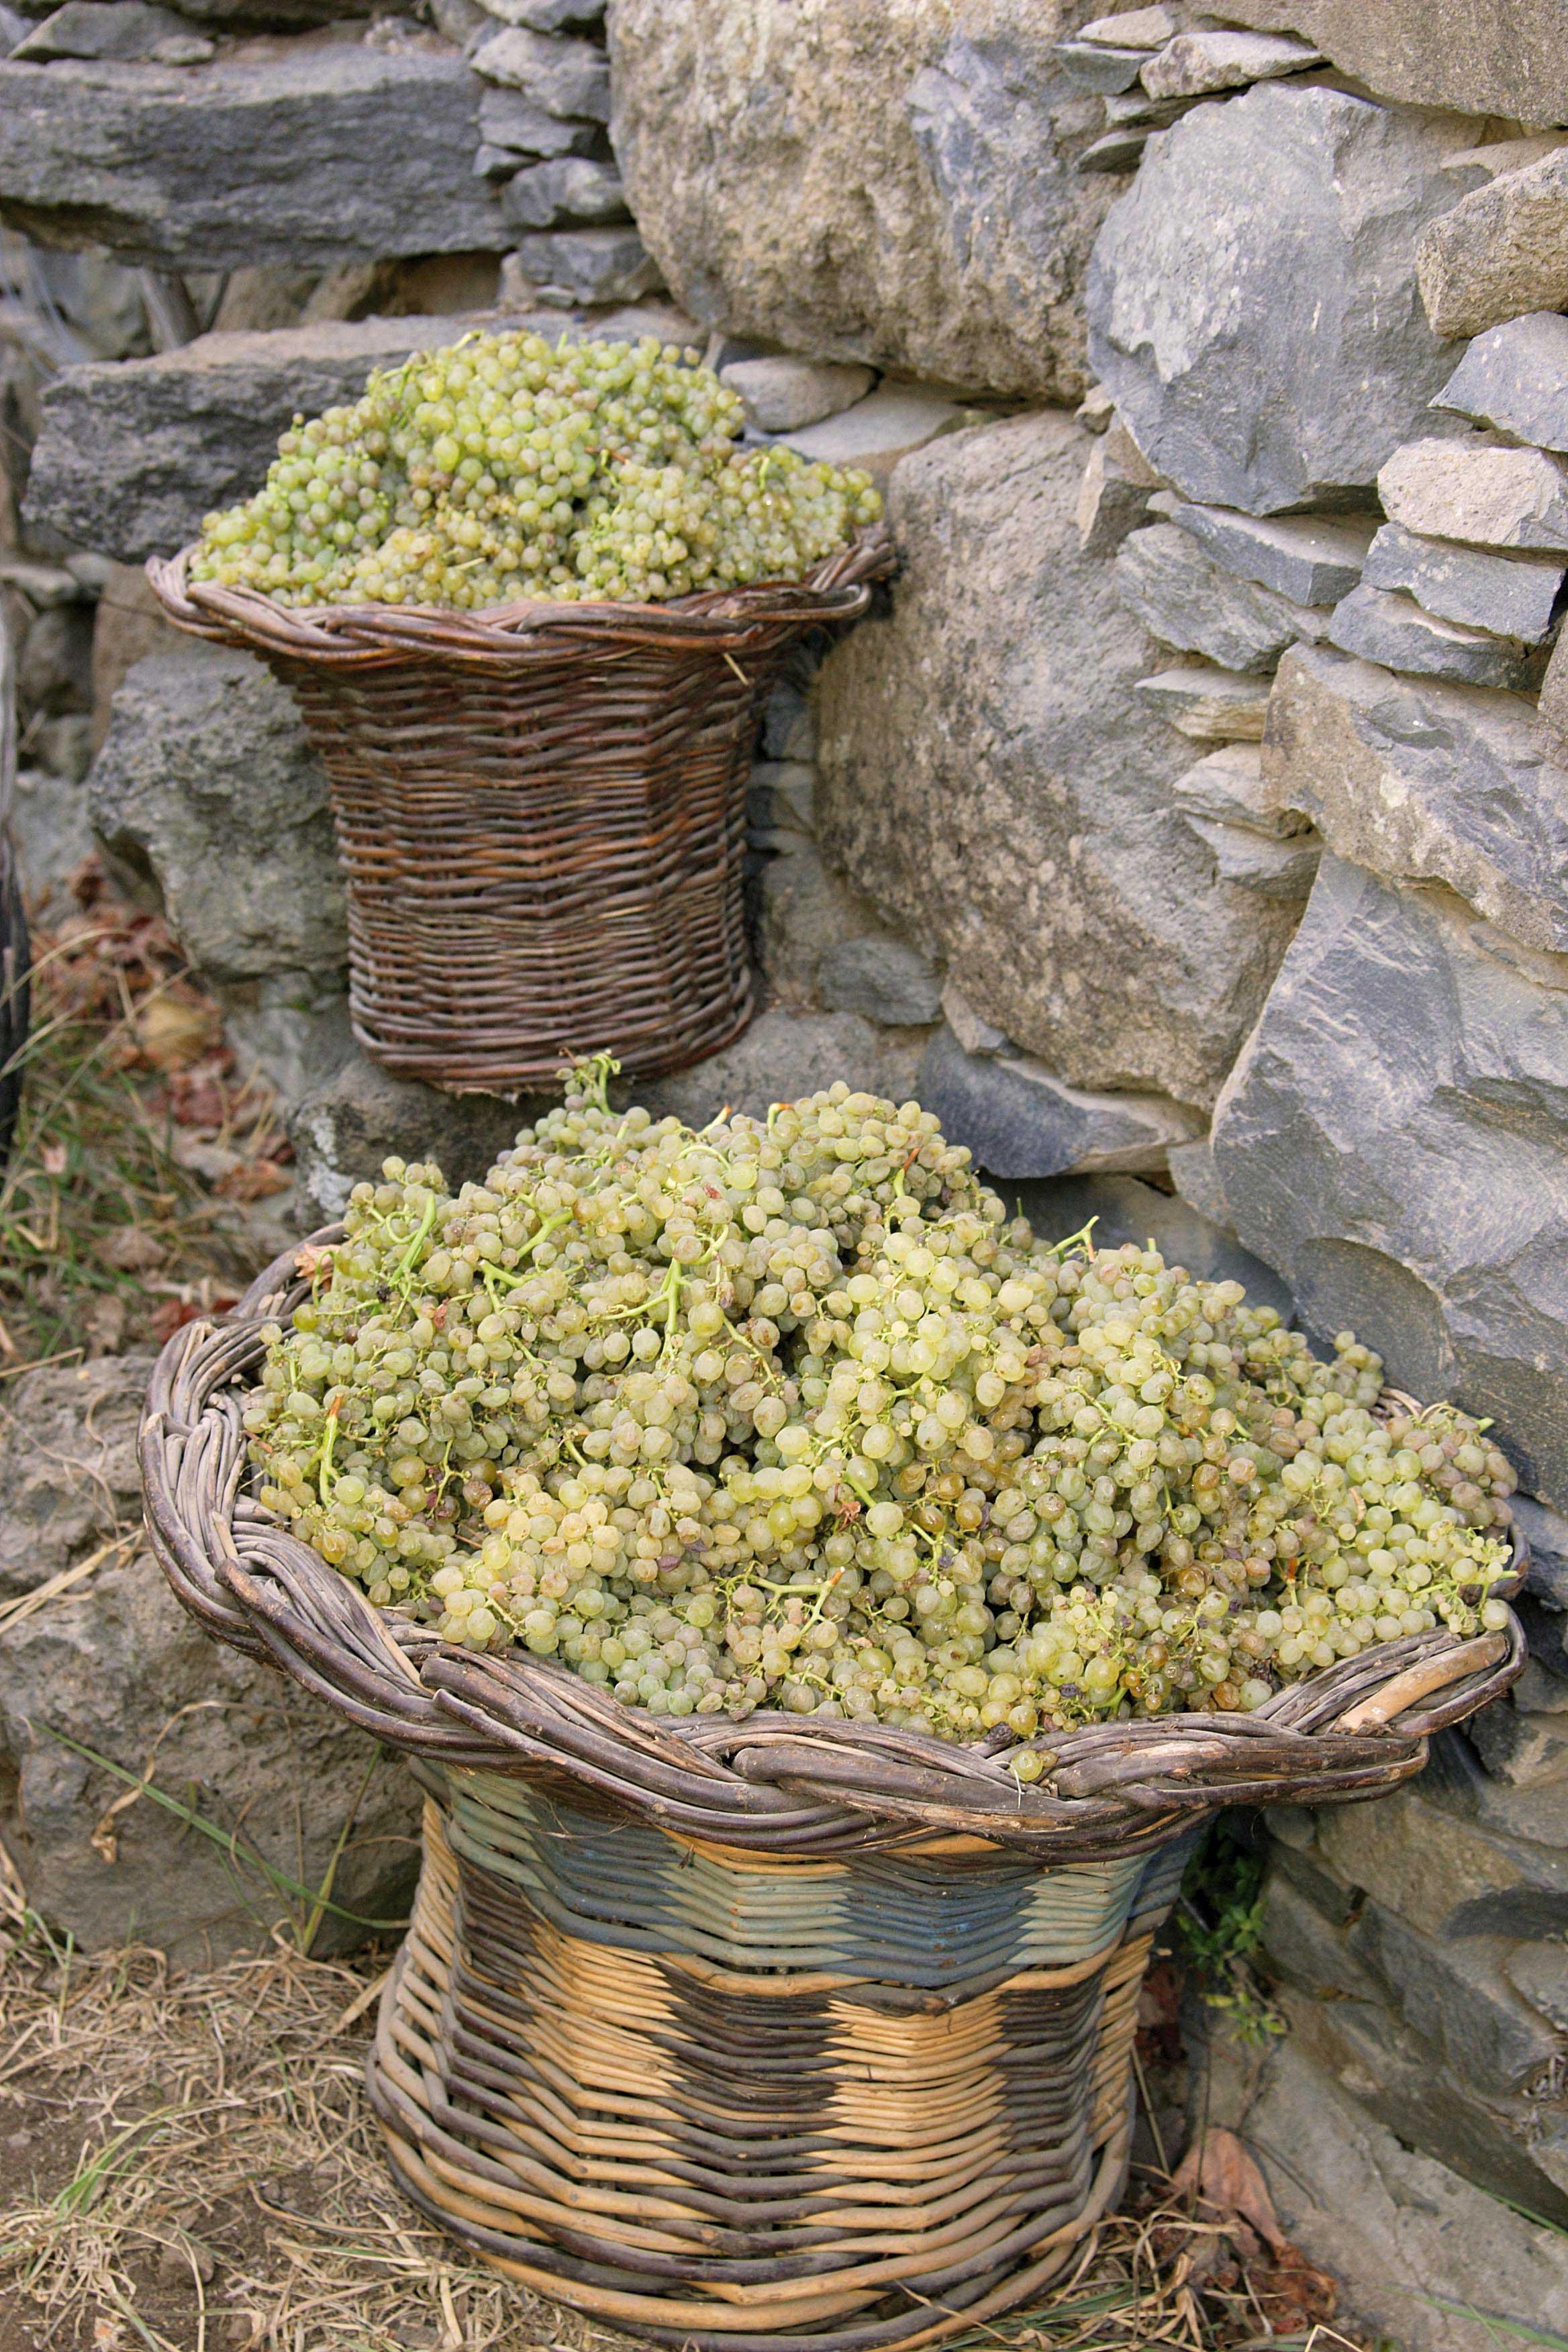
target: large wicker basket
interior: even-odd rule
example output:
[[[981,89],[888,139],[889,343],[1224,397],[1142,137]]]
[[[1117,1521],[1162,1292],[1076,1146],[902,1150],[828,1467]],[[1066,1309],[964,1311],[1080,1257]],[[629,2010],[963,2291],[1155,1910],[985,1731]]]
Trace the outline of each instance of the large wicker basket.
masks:
[[[887,1727],[784,1717],[656,1718],[527,1655],[475,1656],[386,1616],[246,1496],[242,1406],[267,1318],[290,1304],[292,1260],[279,1259],[225,1323],[191,1325],[167,1345],[153,1374],[140,1444],[151,1540],[178,1598],[218,1638],[289,1673],[355,1723],[408,1754],[430,1797],[416,1916],[384,1997],[368,2079],[397,2179],[414,2202],[508,2274],[644,2336],[710,2352],[831,2352],[932,2342],[1035,2298],[1121,2191],[1128,2159],[1135,2006],[1149,1948],[1197,1831],[1228,1802],[1321,1801],[1375,1795],[1421,1769],[1427,1737],[1505,1690],[1524,1662],[1518,1625],[1466,1643],[1442,1633],[1405,1638],[1283,1691],[1257,1712],[1109,1725],[1064,1737],[1047,1777],[1021,1787],[992,1739],[967,1748]]]
[[[853,620],[892,561],[885,532],[865,533],[798,586],[771,584],[654,604],[531,603],[474,614],[401,606],[285,608],[258,594],[190,580],[190,551],[146,568],[164,612],[184,629],[259,655],[292,690],[328,777],[348,894],[351,1016],[360,1043],[387,1071],[450,1089],[510,1093],[554,1082],[564,1058],[604,1048],[642,1078],[679,1068],[717,1050],[747,1025],[752,1003],[742,903],[745,780],[762,703],[792,643],[814,627]]]

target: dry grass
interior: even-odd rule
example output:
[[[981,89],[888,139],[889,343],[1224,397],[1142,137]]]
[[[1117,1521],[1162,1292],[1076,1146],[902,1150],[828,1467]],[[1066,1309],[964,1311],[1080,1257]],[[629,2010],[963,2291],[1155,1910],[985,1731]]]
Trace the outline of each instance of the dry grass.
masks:
[[[0,1887],[0,2352],[615,2352],[626,2339],[502,2281],[413,2214],[393,2189],[361,2077],[383,1954],[355,1963],[310,1961],[287,1943],[210,1972],[175,1973],[151,1949],[83,1957],[47,1935],[8,1872]],[[1101,2226],[1047,2305],[963,2338],[971,2352],[1134,2352],[1166,2344],[1194,2352],[1359,2352],[1331,2326],[1332,2287],[1293,2252],[1265,2244],[1245,2215],[1204,2202],[1215,2179],[1207,2171],[1196,2189],[1148,2179],[1139,2210]]]

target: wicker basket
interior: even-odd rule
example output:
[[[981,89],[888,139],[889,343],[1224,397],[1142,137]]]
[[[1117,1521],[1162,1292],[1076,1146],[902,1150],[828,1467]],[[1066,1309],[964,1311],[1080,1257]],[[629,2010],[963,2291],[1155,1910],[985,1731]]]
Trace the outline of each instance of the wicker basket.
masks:
[[[532,603],[475,614],[394,606],[285,608],[258,594],[190,581],[187,551],[146,571],[165,613],[186,630],[259,655],[292,690],[329,778],[348,898],[352,1019],[360,1044],[387,1071],[450,1089],[510,1093],[555,1081],[564,1057],[603,1048],[641,1078],[677,1069],[717,1050],[744,1028],[753,1008],[742,896],[745,780],[762,703],[791,644],[812,627],[854,619],[892,560],[885,532],[865,533],[799,585],[765,585],[655,604]]]
[[[889,1727],[781,1717],[652,1718],[563,1669],[522,1655],[474,1655],[385,1615],[245,1495],[242,1404],[267,1318],[291,1303],[291,1258],[264,1274],[231,1318],[177,1333],[154,1370],[141,1441],[152,1543],[180,1601],[220,1639],[289,1673],[353,1721],[409,1754],[430,1797],[416,1916],[384,1997],[368,2078],[398,2179],[415,2203],[510,2275],[642,2335],[709,2352],[831,2352],[932,2342],[1035,2298],[1121,2191],[1127,2164],[1135,2006],[1150,1943],[1197,1832],[1226,1803],[1344,1800],[1390,1790],[1422,1769],[1426,1737],[1505,1690],[1524,1663],[1518,1625],[1464,1643],[1442,1632],[1402,1639],[1281,1692],[1257,1712],[1101,1726],[1063,1737],[1047,1777],[1021,1788],[992,1738],[967,1748]]]

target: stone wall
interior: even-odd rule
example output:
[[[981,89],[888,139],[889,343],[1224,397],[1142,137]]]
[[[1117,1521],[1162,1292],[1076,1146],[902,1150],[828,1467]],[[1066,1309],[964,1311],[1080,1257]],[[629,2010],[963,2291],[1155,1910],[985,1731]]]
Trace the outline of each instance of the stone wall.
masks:
[[[1532,1664],[1513,1696],[1440,1743],[1420,1787],[1374,1804],[1273,1817],[1263,1921],[1290,2039],[1245,2094],[1285,2214],[1405,2347],[1468,2352],[1539,2316],[1554,2242],[1519,2213],[1568,2221],[1568,655],[1556,651],[1568,549],[1568,85],[1555,15],[1535,0],[1234,0],[1218,14],[1162,3],[1102,19],[1074,0],[456,0],[364,21],[333,7],[68,2],[0,63],[0,204],[76,345],[38,350],[36,306],[0,304],[0,402],[32,464],[0,508],[0,567],[23,632],[26,755],[169,914],[289,1097],[308,1214],[330,1214],[382,1152],[439,1144],[455,1175],[483,1166],[520,1112],[387,1080],[352,1049],[342,1015],[337,880],[317,774],[287,704],[259,670],[151,632],[130,570],[254,478],[288,415],[353,391],[366,369],[506,309],[563,330],[693,340],[744,396],[752,436],[871,467],[884,481],[901,569],[856,631],[805,649],[769,704],[752,782],[752,913],[765,1010],[724,1055],[647,1091],[688,1117],[793,1094],[832,1076],[924,1100],[1042,1224],[1145,1238],[1203,1272],[1235,1273],[1322,1337],[1352,1323],[1405,1387],[1492,1416],[1523,1480]],[[254,160],[280,120],[299,144],[287,184]],[[1363,2256],[1325,2236],[1337,2205],[1364,2217]]]

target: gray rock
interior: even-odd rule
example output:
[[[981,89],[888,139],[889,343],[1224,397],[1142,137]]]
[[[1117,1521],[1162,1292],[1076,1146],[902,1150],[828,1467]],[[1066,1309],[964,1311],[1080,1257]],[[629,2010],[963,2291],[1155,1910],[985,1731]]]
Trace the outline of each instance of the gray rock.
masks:
[[[797,1013],[775,1005],[763,1013],[735,1044],[680,1074],[638,1086],[636,1096],[658,1116],[674,1115],[700,1128],[727,1104],[762,1118],[774,1101],[794,1101],[839,1081],[900,1103],[912,1097],[923,1041],[919,1032],[882,1030],[853,1013]]]
[[[561,118],[576,117],[602,123],[609,119],[610,89],[608,63],[604,51],[587,40],[554,38],[521,26],[510,26],[471,49],[472,68],[488,80],[519,90],[545,113]]]
[[[1230,89],[1294,73],[1323,62],[1321,54],[1309,44],[1286,37],[1219,29],[1183,32],[1142,67],[1142,87],[1154,98],[1187,97]]]
[[[355,1182],[378,1178],[384,1160],[395,1155],[408,1160],[436,1160],[450,1185],[481,1178],[532,1116],[548,1107],[544,1098],[515,1103],[479,1094],[447,1095],[416,1082],[394,1078],[356,1051],[321,1085],[303,1096],[294,1109],[289,1126],[301,1189],[315,1222],[339,1219]]]
[[[515,257],[522,278],[541,294],[563,304],[594,306],[614,302],[633,302],[661,286],[661,273],[635,228],[629,226],[560,230],[526,234],[516,239]]]
[[[1163,644],[1197,654],[1235,671],[1271,671],[1284,649],[1300,638],[1321,635],[1327,618],[1266,588],[1240,579],[1207,556],[1194,537],[1166,522],[1136,530],[1125,540],[1115,560],[1115,575],[1121,602]]]
[[[753,761],[748,782],[748,824],[755,830],[767,834],[779,829],[808,839],[814,833],[815,768],[807,761],[795,760]],[[765,848],[774,845],[765,839],[756,845]]]
[[[1493,1417],[1526,1486],[1554,1502],[1568,1494],[1568,1297],[1563,1291],[1568,1192],[1560,1137],[1568,1102],[1568,959],[1533,955],[1480,924],[1446,892],[1398,890],[1328,856],[1259,1024],[1220,1096],[1212,1137],[1225,1194],[1241,1239],[1286,1274],[1310,1328],[1327,1333],[1350,1326],[1384,1356],[1395,1383],[1424,1398],[1449,1397]]]
[[[1137,167],[1151,135],[1151,129],[1133,123],[1110,130],[1079,152],[1073,167],[1079,175],[1130,173]]]
[[[1529,1589],[1558,1611],[1568,1611],[1568,1521],[1530,1496],[1517,1496],[1513,1500],[1514,1515],[1531,1548],[1531,1566],[1528,1580]]]
[[[1466,1728],[1489,1774],[1511,1787],[1531,1788],[1563,1780],[1568,1774],[1568,1726],[1553,1725],[1550,1715],[1521,1710],[1508,1697],[1482,1710]]]
[[[483,0],[489,14],[510,24],[522,26],[544,34],[586,28],[600,24],[605,16],[605,0]]]
[[[771,995],[793,1011],[821,1013],[826,1003],[819,981],[823,961],[848,942],[885,940],[885,929],[876,908],[851,888],[839,873],[828,869],[815,841],[796,824],[786,824],[773,832],[761,845],[771,851],[758,878],[755,946]],[[852,992],[855,977],[853,961],[843,977]],[[865,1013],[869,1007],[857,1003],[839,1009]]]
[[[616,145],[635,217],[679,299],[705,325],[821,358],[866,362],[906,376],[1042,401],[1072,401],[1083,391],[1081,286],[1089,244],[1116,191],[1074,172],[1093,106],[1053,53],[1075,15],[1063,0],[953,0],[953,5],[889,9],[879,0],[848,0],[826,13],[778,8],[754,19],[724,0],[617,0],[610,19]]]
[[[1227,1228],[1196,1211],[1191,1204],[1129,1174],[1067,1174],[1005,1188],[1009,1207],[1016,1202],[1037,1234],[1055,1241],[1082,1231],[1093,1218],[1092,1238],[1096,1248],[1114,1248],[1131,1242],[1142,1247],[1152,1242],[1170,1265],[1181,1265],[1198,1281],[1239,1280],[1254,1306],[1271,1307],[1288,1320],[1294,1311],[1289,1291],[1273,1270],[1240,1245]],[[1194,1147],[1181,1144],[1172,1150],[1184,1152]]]
[[[152,1359],[132,1357],[34,1372],[9,1385],[0,1423],[0,1580],[13,1598],[101,1555],[79,1583],[6,1628],[0,1692],[0,1827],[37,1911],[89,1949],[150,1942],[186,1966],[271,1948],[272,1925],[310,1902],[284,1903],[260,1874],[148,1801],[120,1811],[94,1846],[106,1810],[125,1787],[53,1736],[58,1732],[175,1795],[308,1888],[319,1886],[352,1817],[331,1896],[347,1912],[394,1922],[405,1911],[418,1824],[417,1793],[401,1768],[285,1679],[218,1646],[178,1608],[142,1542],[134,1436]],[[315,1948],[325,1952],[363,1942],[368,1930],[328,1912]]]
[[[1363,580],[1372,589],[1405,589],[1425,611],[1441,618],[1514,637],[1523,644],[1537,645],[1549,634],[1565,569],[1561,558],[1502,553],[1413,533],[1398,523],[1384,523],[1368,551]]]
[[[1489,330],[1470,344],[1454,374],[1432,405],[1468,416],[1478,423],[1500,428],[1519,440],[1558,451],[1568,451],[1568,320],[1555,313],[1542,311],[1527,314]]]
[[[1478,435],[1463,439],[1420,439],[1405,445],[1391,456],[1378,474],[1378,491],[1388,517],[1413,531],[1500,548],[1547,551],[1568,550],[1568,464],[1538,449],[1507,446]]]
[[[1169,1158],[1169,1172],[1180,1196],[1209,1222],[1230,1231],[1230,1213],[1223,1193],[1210,1140],[1206,1137],[1172,1149]]]
[[[1077,40],[1113,47],[1135,47],[1148,53],[1162,47],[1182,28],[1182,18],[1173,8],[1162,4],[1128,10],[1093,20],[1077,28]]]
[[[1276,682],[1261,763],[1272,794],[1311,818],[1336,854],[1398,881],[1443,881],[1528,948],[1568,952],[1568,913],[1560,882],[1568,851],[1568,763],[1556,764],[1552,741],[1527,699],[1494,691],[1402,677],[1327,649],[1299,648],[1285,658]]]
[[[1244,827],[1280,841],[1308,830],[1308,820],[1282,801],[1276,778],[1264,772],[1260,745],[1231,742],[1206,755],[1173,781],[1172,789],[1185,816],[1205,818],[1226,827]]]
[[[1152,492],[1147,485],[1133,478],[1117,461],[1108,446],[1109,435],[1102,431],[1090,448],[1080,486],[1076,518],[1080,550],[1089,556],[1110,556],[1145,519]]]
[[[903,1026],[927,1025],[941,1017],[942,986],[927,958],[905,941],[878,937],[863,937],[844,941],[827,950],[817,964],[817,987],[824,1005],[829,1011],[857,1013],[882,1024]]]
[[[212,334],[153,359],[68,368],[47,386],[28,486],[27,527],[112,552],[126,563],[172,552],[198,533],[204,514],[248,494],[259,484],[294,414],[311,415],[357,396],[374,368],[457,340],[471,320],[444,317],[334,321],[265,333]]]
[[[1070,80],[1099,94],[1109,95],[1124,91],[1137,82],[1141,68],[1146,61],[1149,52],[1138,47],[1119,48],[1107,45],[1069,41],[1055,44],[1055,56]]]
[[[1425,1934],[1445,1937],[1476,1934],[1532,1938],[1561,1933],[1568,1924],[1568,1857],[1559,1849],[1510,1840],[1442,1806],[1424,1785],[1377,1800],[1322,1810],[1316,1814],[1315,1860],[1351,1895],[1374,1889],[1382,1906]]]
[[[1447,107],[1531,124],[1568,122],[1568,68],[1564,64],[1561,16],[1554,0],[1226,0],[1226,17],[1257,28],[1293,30],[1314,43],[1342,69],[1360,79],[1380,97],[1425,107]]]
[[[1379,106],[1332,88],[1258,86],[1224,105],[1202,105],[1162,138],[1097,239],[1088,289],[1090,362],[1152,462],[1189,498],[1262,514],[1369,484],[1452,371],[1452,355],[1423,317],[1411,280],[1415,245],[1427,220],[1455,202],[1456,180],[1441,169],[1446,153],[1474,133],[1474,124]]]
[[[347,941],[342,887],[333,844],[327,785],[289,692],[258,662],[238,651],[197,646],[184,654],[150,656],[134,667],[114,698],[110,727],[87,785],[93,823],[113,854],[154,880],[175,937],[197,970],[225,981],[300,970],[336,971],[346,961]]]
[[[1465,194],[1446,216],[1432,223],[1422,235],[1416,266],[1421,296],[1435,331],[1447,337],[1473,337],[1507,320],[1531,313],[1560,310],[1568,300],[1568,152],[1561,148]]]
[[[1568,1682],[1553,1674],[1536,1658],[1529,1658],[1520,1677],[1510,1696],[1514,1707],[1521,1715],[1554,1717],[1568,1713]]]
[[[1554,1946],[1536,1943],[1526,1946],[1510,1956],[1504,1965],[1510,1982],[1541,2012],[1560,2031],[1568,2032],[1568,1944]]]
[[[1163,1096],[1094,1094],[1069,1087],[1035,1061],[968,1055],[945,1026],[929,1045],[917,1079],[917,1098],[938,1118],[949,1140],[969,1147],[978,1165],[998,1181],[1048,1177],[1072,1171],[1144,1172],[1163,1171],[1168,1145],[1191,1139],[1198,1124],[1194,1116]]]
[[[742,398],[750,423],[764,433],[786,433],[832,416],[854,406],[870,391],[875,381],[874,371],[863,366],[827,363],[784,356],[769,356],[732,362],[721,371],[721,381]]]
[[[0,109],[7,126],[0,160],[0,218],[46,244],[91,241],[125,259],[167,270],[220,270],[268,263],[322,268],[403,255],[502,250],[510,240],[494,194],[467,173],[466,159],[479,143],[479,83],[458,53],[416,47],[389,49],[336,42],[251,60],[223,60],[193,71],[116,63],[0,64]],[[258,157],[286,158],[286,166],[258,177]]]
[[[943,989],[941,1000],[941,1014],[965,1054],[970,1055],[996,1054],[1006,1050],[1008,1041],[1004,1033],[979,1014],[957,988],[950,982]]]
[[[1260,518],[1226,509],[1173,499],[1161,509],[1218,564],[1305,607],[1334,604],[1356,584],[1375,524],[1357,517],[1300,517]]]
[[[1214,854],[1220,879],[1268,898],[1299,902],[1309,897],[1322,856],[1322,840],[1313,832],[1289,839],[1274,838],[1251,827],[1193,814],[1186,818],[1192,829]]]
[[[809,461],[868,469],[883,479],[900,458],[935,438],[973,421],[972,413],[952,400],[908,384],[886,382],[852,406],[783,436],[788,446]]]
[[[1418,1932],[1374,1900],[1367,1904],[1348,1935],[1349,1945],[1380,1982],[1384,1999],[1408,2029],[1435,2049],[1460,2083],[1490,2096],[1521,2085],[1557,2054],[1557,2040],[1550,2026],[1514,1992],[1502,1971],[1507,1947],[1490,1938],[1436,1938]]]
[[[548,113],[521,90],[503,87],[486,88],[479,100],[479,121],[483,142],[511,154],[522,154],[545,159],[585,152],[601,134],[594,123],[569,121]]]
[[[1363,659],[1405,672],[1511,690],[1527,686],[1540,672],[1528,649],[1514,641],[1429,614],[1408,595],[1362,583],[1335,610],[1326,633],[1331,644]]]
[[[1180,732],[1197,740],[1262,740],[1268,702],[1267,679],[1202,663],[1159,673],[1136,682],[1133,690]]]
[[[1290,914],[1216,882],[1210,857],[1178,817],[1169,786],[1193,755],[1132,691],[1148,660],[1148,640],[1119,605],[1109,567],[1079,552],[1073,510],[1090,437],[1049,412],[952,436],[903,460],[892,476],[888,509],[902,564],[887,611],[871,615],[829,651],[819,678],[817,824],[826,851],[934,959],[978,1013],[1073,1088],[1169,1093],[1185,1103],[1209,1100],[1263,999],[1290,926]],[[1262,720],[1265,682],[1240,680]],[[911,709],[931,713],[932,723],[910,730]]]
[[[226,1035],[242,1069],[258,1072],[277,1093],[285,1118],[301,1099],[321,1087],[357,1051],[353,1036],[344,973],[319,970],[268,972],[249,979],[210,982],[223,1013]]]
[[[569,156],[542,162],[515,173],[502,193],[502,209],[508,219],[525,228],[546,228],[558,222],[595,223],[626,219],[625,191],[615,165],[587,156]]]
[[[190,37],[188,22],[169,9],[149,4],[151,0],[68,0],[9,51],[12,58],[38,64],[66,58],[137,59],[150,58],[159,44],[172,37]]]

